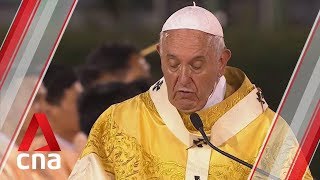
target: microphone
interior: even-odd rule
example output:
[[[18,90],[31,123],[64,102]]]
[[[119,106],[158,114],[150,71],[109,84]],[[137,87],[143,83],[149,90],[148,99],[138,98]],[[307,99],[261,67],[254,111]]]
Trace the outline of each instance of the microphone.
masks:
[[[238,158],[220,149],[212,144],[206,135],[203,128],[203,124],[201,119],[199,115],[197,113],[193,113],[190,115],[190,119],[193,125],[201,134],[204,139],[205,142],[213,149],[223,155],[245,166],[251,169],[253,168],[253,165]],[[257,171],[262,174],[268,176],[273,179],[280,180],[280,178],[274,176],[269,173],[268,173],[261,169],[257,168],[256,169]]]

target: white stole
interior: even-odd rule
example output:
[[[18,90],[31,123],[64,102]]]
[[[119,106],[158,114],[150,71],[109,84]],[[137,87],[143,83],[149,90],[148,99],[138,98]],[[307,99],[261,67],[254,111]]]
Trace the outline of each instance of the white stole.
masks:
[[[211,130],[211,134],[207,134],[208,138],[210,135],[210,142],[216,146],[219,146],[235,135],[255,119],[268,108],[267,103],[262,104],[258,101],[257,96],[258,91],[256,87],[245,97],[241,100],[220,118],[217,121],[213,126]],[[168,101],[167,87],[164,78],[162,78],[152,86],[151,86],[149,90],[151,98],[160,116],[170,131],[182,142],[188,147],[192,146],[194,140],[202,139],[203,138],[199,135],[191,133],[186,129],[179,113],[175,107]],[[211,148],[205,144],[202,148],[197,147],[189,148],[188,151],[188,155],[186,171],[186,179],[194,180],[197,179],[203,180],[208,179],[209,166],[211,154]]]

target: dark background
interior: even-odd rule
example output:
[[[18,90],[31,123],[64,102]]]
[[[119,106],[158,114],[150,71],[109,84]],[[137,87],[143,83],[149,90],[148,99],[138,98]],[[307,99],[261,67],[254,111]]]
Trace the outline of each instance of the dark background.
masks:
[[[223,25],[226,45],[233,52],[229,65],[238,67],[244,71],[254,84],[262,88],[265,97],[272,110],[276,111],[307,38],[320,7],[320,0],[197,0],[196,4],[214,12]],[[127,0],[80,0],[66,30],[54,57],[54,61],[75,67],[83,62],[89,52],[103,42],[129,42],[142,49],[158,41],[160,31],[165,20],[175,11],[187,5],[192,5],[192,1],[186,0],[141,0],[137,1]],[[0,41],[4,38],[21,0],[0,0]],[[160,60],[156,52],[146,57],[152,66],[152,73],[155,80],[161,77]],[[312,173],[314,177],[320,178],[319,164],[320,158],[319,148],[311,164]]]

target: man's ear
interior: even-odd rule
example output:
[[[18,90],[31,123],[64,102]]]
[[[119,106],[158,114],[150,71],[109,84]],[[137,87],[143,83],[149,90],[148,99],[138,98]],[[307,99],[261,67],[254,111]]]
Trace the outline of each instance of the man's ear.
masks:
[[[160,51],[161,53],[161,49],[159,48],[161,48],[159,43],[157,43],[156,48],[159,55],[161,56]]]
[[[220,62],[220,73],[223,74],[224,74],[225,67],[226,67],[228,62],[231,57],[232,54],[230,50],[228,49],[224,49],[221,55],[219,60]]]

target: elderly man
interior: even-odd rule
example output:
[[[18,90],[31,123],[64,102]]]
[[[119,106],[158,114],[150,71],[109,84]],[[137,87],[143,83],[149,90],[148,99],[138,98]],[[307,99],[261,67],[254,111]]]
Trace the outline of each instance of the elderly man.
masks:
[[[225,66],[231,56],[231,51],[225,47],[222,28],[215,16],[205,9],[195,6],[188,6],[176,12],[168,18],[163,27],[160,36],[160,42],[157,48],[161,58],[161,67],[164,77],[152,86],[150,90],[124,102],[111,106],[99,117],[92,129],[86,146],[69,179],[105,178],[110,179],[191,179],[246,179],[251,174],[251,169],[209,148],[190,121],[190,114],[196,112],[200,117],[204,125],[204,131],[210,138],[210,142],[222,150],[250,164],[254,163],[273,119],[274,112],[268,108],[267,104],[263,98],[260,90],[255,87],[241,70]],[[277,129],[281,130],[280,142],[289,130],[284,120],[282,118]],[[273,156],[279,148],[269,149],[271,153],[269,157],[274,160]],[[280,168],[277,174],[285,175],[285,169]],[[264,170],[270,173],[270,167],[265,166]],[[296,140],[291,146],[297,148]]]

